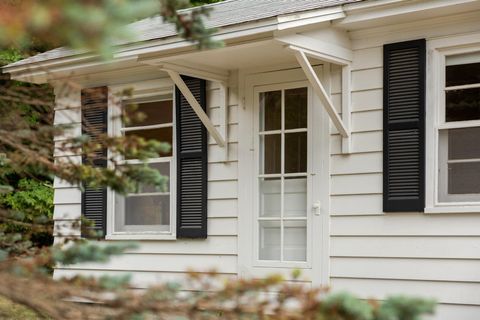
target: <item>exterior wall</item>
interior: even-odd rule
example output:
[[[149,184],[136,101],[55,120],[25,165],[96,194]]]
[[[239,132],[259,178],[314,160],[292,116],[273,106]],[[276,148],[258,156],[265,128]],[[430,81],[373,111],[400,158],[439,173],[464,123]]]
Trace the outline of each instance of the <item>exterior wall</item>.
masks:
[[[143,288],[158,281],[179,280],[191,268],[198,271],[205,271],[214,269],[227,276],[236,275],[237,271],[237,160],[237,108],[237,89],[236,83],[232,83],[229,89],[229,154],[228,161],[224,162],[223,149],[217,146],[211,137],[209,141],[208,188],[208,238],[204,240],[186,240],[138,241],[140,245],[138,249],[112,259],[108,264],[85,264],[66,267],[59,267],[55,269],[55,277],[70,276],[75,274],[92,275],[132,273],[132,281],[134,288]],[[81,213],[81,193],[79,189],[61,182],[57,179],[54,186],[55,218],[57,233],[79,235],[79,231],[70,228],[71,222],[80,217]],[[75,133],[79,135],[81,128],[80,97],[80,90],[71,93],[68,97],[62,97],[61,90],[57,90],[57,101],[58,109],[55,115],[55,123],[71,123],[75,129]],[[215,125],[220,124],[221,120],[219,87],[212,83],[207,84],[207,93],[208,113]],[[68,98],[68,110],[60,110],[64,102]],[[66,159],[65,155],[57,154],[57,159]],[[77,156],[68,156],[69,159],[82,160]],[[55,241],[60,241],[61,237],[57,236]],[[236,79],[235,73],[231,79]],[[130,82],[126,77],[125,82]]]
[[[331,143],[331,229],[330,266],[331,284],[334,290],[347,290],[366,298],[381,298],[391,294],[404,294],[433,297],[440,303],[435,319],[479,319],[480,309],[480,213],[461,214],[457,213],[428,214],[420,213],[382,213],[382,110],[383,44],[426,37],[427,41],[480,30],[480,25],[465,19],[453,18],[434,21],[424,21],[396,26],[389,26],[390,30],[368,30],[361,32],[352,32],[354,59],[352,70],[352,104],[353,154],[341,155],[340,137],[332,128]],[[339,93],[341,73],[339,69],[333,69],[333,97],[336,105],[341,106]],[[453,21],[464,21],[453,26]]]

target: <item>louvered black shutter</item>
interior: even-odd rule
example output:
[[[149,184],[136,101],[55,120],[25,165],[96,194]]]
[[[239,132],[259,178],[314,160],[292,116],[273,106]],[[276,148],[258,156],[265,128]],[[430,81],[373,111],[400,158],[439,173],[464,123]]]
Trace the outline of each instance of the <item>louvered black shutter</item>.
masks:
[[[177,171],[177,238],[207,238],[207,163],[208,159],[207,150],[208,150],[206,130],[202,123],[189,104],[178,89],[176,87],[176,115]],[[190,90],[205,111],[206,105],[205,80],[183,76],[182,78]]]
[[[93,141],[98,140],[100,136],[107,133],[107,121],[108,91],[108,87],[98,87],[96,88],[83,89],[81,93],[82,113],[82,134],[90,136]],[[94,223],[93,230],[100,233],[104,236],[106,231],[106,196],[107,198],[106,188],[92,188],[88,186],[84,186],[84,191],[82,194],[82,213],[84,217]],[[107,163],[107,149],[103,148],[95,153],[91,158],[84,155],[81,162],[85,165],[91,165],[97,167],[106,167]]]
[[[384,146],[383,207],[385,212],[414,211],[423,213],[425,204],[425,75],[425,39],[384,45]]]

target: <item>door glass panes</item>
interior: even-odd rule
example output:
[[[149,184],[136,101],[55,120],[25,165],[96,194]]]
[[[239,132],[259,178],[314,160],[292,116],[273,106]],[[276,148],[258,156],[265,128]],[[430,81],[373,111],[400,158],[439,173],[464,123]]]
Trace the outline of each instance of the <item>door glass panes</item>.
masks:
[[[259,260],[280,260],[281,256],[281,230],[280,221],[259,221]]]
[[[306,128],[307,126],[307,88],[299,88],[293,89],[285,90],[285,129]]]
[[[259,131],[258,135],[259,147],[259,169],[258,186],[259,190],[258,213],[258,247],[258,260],[291,261],[306,261],[307,253],[307,182],[308,152],[307,148],[308,140],[308,91],[306,87],[263,92],[259,94]]]
[[[272,91],[268,92],[260,93],[260,101],[261,117],[260,130],[263,131],[280,130],[281,126],[281,91]]]
[[[259,210],[260,216],[265,217],[280,217],[281,207],[281,178],[266,178],[264,179],[260,179],[260,206]]]
[[[283,230],[284,234],[284,243],[283,254],[284,260],[289,261],[306,261],[306,243],[307,239],[306,220],[295,221],[293,220],[288,220],[284,222],[284,226]]]
[[[307,132],[297,132],[293,133],[285,133],[285,151],[284,155],[285,159],[285,173],[298,173],[307,171]]]
[[[261,141],[261,149],[262,173],[269,174],[281,173],[281,134],[266,134],[260,137]]]
[[[307,179],[303,177],[289,177],[284,179],[284,217],[306,217],[307,193]]]

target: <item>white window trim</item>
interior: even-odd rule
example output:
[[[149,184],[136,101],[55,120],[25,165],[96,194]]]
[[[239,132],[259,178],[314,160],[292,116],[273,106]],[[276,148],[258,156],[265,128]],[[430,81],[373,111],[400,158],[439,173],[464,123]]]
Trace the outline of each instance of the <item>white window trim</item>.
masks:
[[[170,162],[170,230],[166,231],[115,231],[115,192],[109,188],[107,191],[107,225],[106,240],[176,240],[176,159],[175,100],[174,87],[172,81],[165,79],[144,81],[109,87],[108,130],[108,134],[112,136],[120,136],[124,130],[128,132],[129,128],[122,128],[121,120],[118,113],[121,110],[113,105],[119,105],[118,97],[118,93],[126,89],[133,89],[133,94],[127,99],[132,101],[140,99],[154,98],[168,95],[172,97],[173,105],[173,123],[172,156],[152,159],[151,162]],[[128,163],[134,163],[139,160],[127,160]],[[114,166],[110,162],[108,166]],[[164,126],[163,124],[157,127]]]
[[[239,276],[261,278],[267,275],[274,273],[283,275],[286,280],[291,279],[292,270],[298,267],[297,262],[288,262],[283,265],[273,264],[259,265],[254,254],[256,252],[253,229],[255,216],[253,187],[258,179],[255,169],[256,161],[254,156],[255,150],[254,144],[255,138],[253,130],[254,120],[254,87],[266,85],[285,84],[307,80],[302,70],[295,65],[283,65],[254,70],[239,70],[239,95],[245,99],[240,99],[239,118],[239,144],[238,148],[239,168],[238,188],[239,192],[238,204],[239,208],[239,228],[238,241],[243,244],[238,248],[238,268]],[[311,136],[314,140],[311,148],[313,169],[312,182],[313,189],[310,197],[315,201],[321,201],[320,215],[313,215],[312,203],[307,203],[307,209],[312,217],[308,226],[311,230],[311,236],[309,240],[310,250],[309,264],[303,263],[301,278],[315,285],[329,285],[329,209],[329,190],[330,186],[329,165],[330,124],[329,119],[316,95],[312,95],[311,113],[308,119],[316,125],[311,126]],[[330,83],[329,64],[324,64],[322,82],[330,92]],[[319,68],[315,67],[318,74]],[[310,93],[312,89],[308,85]]]
[[[466,121],[461,123],[457,122],[445,122],[445,76],[446,56],[480,51],[480,34],[472,34],[433,40],[427,42],[427,79],[426,112],[426,202],[425,213],[476,213],[480,212],[480,201],[444,202],[439,201],[439,134],[439,130],[444,129],[450,129],[462,127],[471,127],[480,125],[480,120]]]

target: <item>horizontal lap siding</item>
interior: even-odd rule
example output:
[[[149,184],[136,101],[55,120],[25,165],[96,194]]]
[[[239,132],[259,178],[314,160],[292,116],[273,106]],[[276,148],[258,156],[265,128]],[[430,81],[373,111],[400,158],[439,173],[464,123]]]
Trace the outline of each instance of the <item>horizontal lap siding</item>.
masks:
[[[209,137],[208,190],[208,236],[206,240],[138,241],[139,248],[128,252],[120,257],[116,257],[106,264],[85,264],[56,268],[55,277],[70,276],[77,274],[81,274],[98,276],[104,274],[117,274],[132,273],[132,283],[135,288],[144,288],[153,283],[167,281],[182,281],[185,277],[185,272],[191,269],[202,271],[214,269],[228,277],[235,277],[237,272],[237,226],[238,204],[237,188],[238,168],[237,154],[238,134],[238,110],[235,84],[230,88],[229,115],[229,137],[228,141],[229,149],[228,162],[224,158],[224,150],[217,145]],[[61,235],[78,235],[79,231],[72,228],[72,222],[79,218],[81,213],[80,200],[81,193],[78,189],[56,179],[55,184],[55,212],[57,241],[61,240]],[[207,87],[207,93],[208,113],[215,125],[220,125],[222,120],[222,110],[220,109],[219,88],[209,83]],[[78,112],[62,112],[54,118],[60,123],[69,123],[73,117],[80,124]],[[58,151],[57,157],[66,156]]]
[[[352,154],[346,155],[341,154],[341,137],[332,125],[330,146],[331,162],[331,219],[330,268],[331,284],[334,290],[346,290],[356,293],[364,298],[381,298],[393,294],[406,294],[436,298],[440,303],[435,319],[477,319],[480,312],[480,220],[480,213],[427,215],[422,213],[383,213],[382,204],[382,144],[382,81],[383,48],[378,46],[354,50],[354,61],[352,67]],[[340,70],[333,67],[333,102],[341,113]]]

